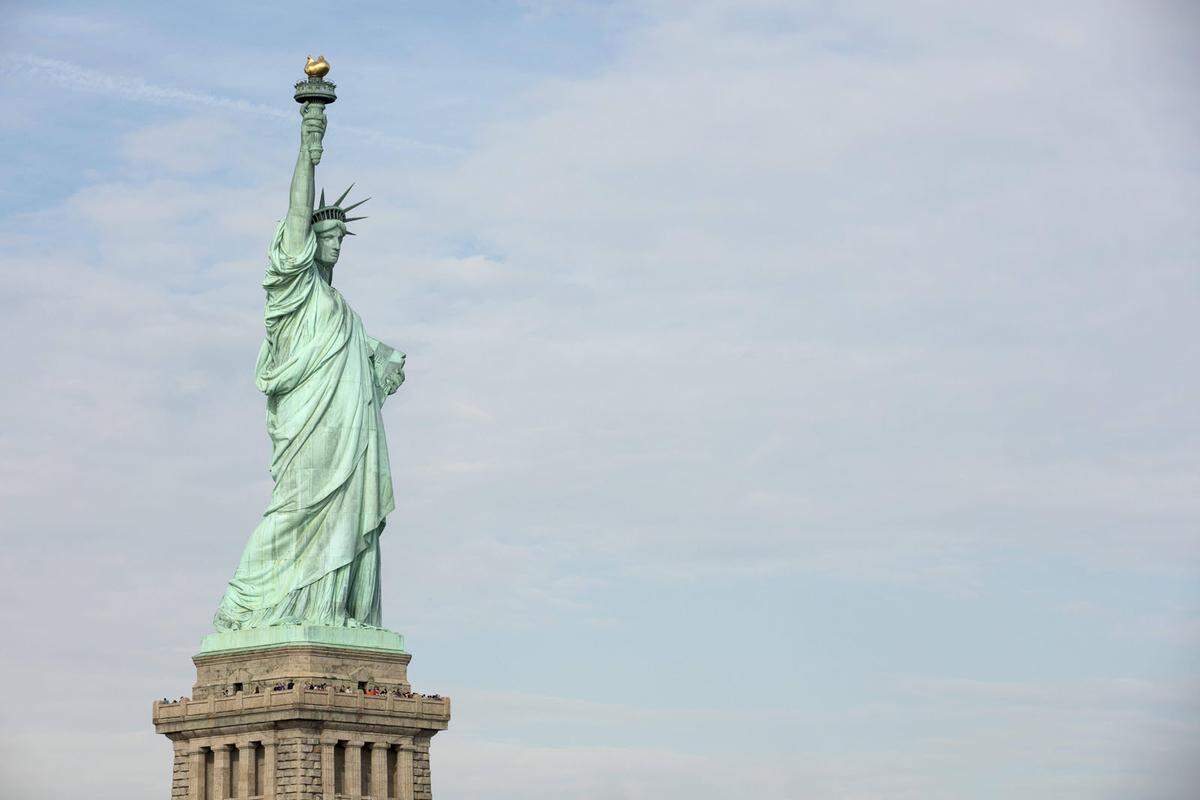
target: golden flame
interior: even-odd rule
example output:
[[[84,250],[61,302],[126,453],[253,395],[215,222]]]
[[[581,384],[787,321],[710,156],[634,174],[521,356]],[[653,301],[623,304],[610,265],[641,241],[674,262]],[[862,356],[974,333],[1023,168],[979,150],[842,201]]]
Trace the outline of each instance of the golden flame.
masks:
[[[323,78],[330,71],[330,65],[322,54],[315,60],[308,54],[304,71],[309,77],[319,79]]]

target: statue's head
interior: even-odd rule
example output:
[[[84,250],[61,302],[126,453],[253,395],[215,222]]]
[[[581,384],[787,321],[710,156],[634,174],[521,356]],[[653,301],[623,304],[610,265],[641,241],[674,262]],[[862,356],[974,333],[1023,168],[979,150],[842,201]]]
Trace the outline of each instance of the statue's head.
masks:
[[[324,193],[322,189],[319,206],[312,216],[312,227],[316,240],[316,250],[315,259],[325,270],[330,271],[337,262],[344,237],[355,234],[347,229],[347,222],[363,219],[367,217],[347,217],[346,213],[371,198],[367,198],[344,208],[340,205],[354,186],[352,185],[332,204],[326,206]]]
[[[338,259],[343,239],[348,233],[345,223],[335,219],[327,219],[313,224],[313,229],[316,239],[316,247],[315,260],[324,267],[331,268],[335,265]]]

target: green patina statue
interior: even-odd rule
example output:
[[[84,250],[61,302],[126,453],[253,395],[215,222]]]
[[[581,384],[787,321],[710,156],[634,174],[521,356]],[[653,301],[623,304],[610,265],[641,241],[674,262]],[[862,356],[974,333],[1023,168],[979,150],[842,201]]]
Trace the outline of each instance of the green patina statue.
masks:
[[[271,470],[275,483],[271,501],[249,541],[213,621],[219,632],[293,624],[377,629],[381,624],[379,539],[395,501],[381,411],[382,402],[403,383],[405,355],[366,335],[359,317],[331,282],[347,230],[347,212],[363,202],[341,206],[350,190],[328,205],[323,193],[314,211],[314,171],[321,158],[326,121],[324,105],[334,101],[333,84],[322,80],[329,67],[322,57],[318,63],[309,58],[308,81],[297,85],[296,99],[301,103],[301,144],[292,180],[287,217],[278,225],[268,253],[269,261],[264,279],[266,336],[256,365],[256,383],[267,396],[267,428],[273,447]]]

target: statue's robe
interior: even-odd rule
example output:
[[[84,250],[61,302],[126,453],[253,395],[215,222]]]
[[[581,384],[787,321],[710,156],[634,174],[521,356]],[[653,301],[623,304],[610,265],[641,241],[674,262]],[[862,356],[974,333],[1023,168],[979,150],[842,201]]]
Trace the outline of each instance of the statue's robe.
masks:
[[[275,484],[271,502],[249,541],[213,621],[219,631],[295,623],[346,626],[379,626],[381,621],[379,539],[394,502],[389,460],[380,409],[385,398],[402,383],[404,355],[365,335],[362,322],[314,261],[316,239],[311,232],[302,252],[294,257],[284,252],[282,223],[271,245],[266,276],[266,335],[256,366],[256,384],[267,395],[267,427],[273,448],[271,471]]]

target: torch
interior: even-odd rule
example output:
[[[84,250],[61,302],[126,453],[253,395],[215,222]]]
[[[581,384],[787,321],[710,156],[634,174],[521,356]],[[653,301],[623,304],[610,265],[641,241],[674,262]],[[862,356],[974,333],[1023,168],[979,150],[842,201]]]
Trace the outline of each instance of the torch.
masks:
[[[324,106],[336,101],[336,85],[324,79],[331,67],[323,55],[314,60],[309,54],[304,70],[308,78],[296,83],[294,97],[297,103],[310,104],[304,107],[304,114],[324,117]],[[310,155],[316,164],[324,151],[319,142],[309,146]]]

